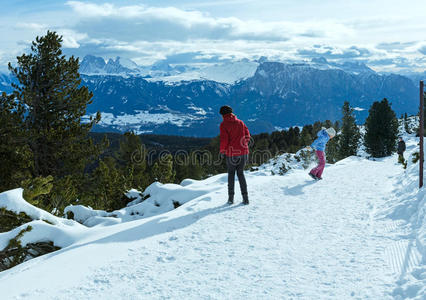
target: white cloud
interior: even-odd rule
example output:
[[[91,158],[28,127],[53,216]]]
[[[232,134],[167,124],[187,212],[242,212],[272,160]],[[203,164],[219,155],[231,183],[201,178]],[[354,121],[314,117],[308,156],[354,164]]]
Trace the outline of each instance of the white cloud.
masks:
[[[116,6],[112,4],[96,4],[77,1],[66,2],[82,20],[76,27],[82,32],[85,28],[89,34],[101,37],[120,38],[121,40],[132,41],[136,39],[153,41],[164,40],[182,40],[207,38],[217,40],[233,40],[237,39],[248,40],[285,41],[294,37],[302,37],[306,39],[318,37],[323,38],[329,36],[335,37],[352,35],[354,30],[349,27],[329,20],[318,22],[297,22],[281,21],[269,22],[254,20],[243,20],[236,17],[216,18],[199,11],[188,11],[172,7],[150,7],[142,5],[126,6]]]
[[[63,42],[62,46],[65,48],[79,48],[80,46],[79,42],[83,41],[88,39],[88,35],[85,33],[80,33],[69,29],[63,28],[57,30],[58,34],[63,36]]]
[[[426,41],[419,41],[419,32],[426,32],[425,25],[418,21],[419,14],[407,14],[414,11],[394,0],[384,8],[378,0],[370,0],[369,4],[352,1],[341,2],[308,0],[296,3],[290,0],[265,0],[261,2],[253,0],[179,1],[164,0],[169,6],[128,5],[116,0],[108,0],[108,3],[79,1],[68,1],[64,7],[55,11],[35,10],[32,14],[13,19],[9,16],[0,21],[0,33],[2,40],[3,61],[8,54],[9,60],[27,50],[35,36],[44,34],[48,29],[56,31],[63,36],[64,53],[80,56],[91,54],[105,57],[124,56],[146,65],[157,60],[170,59],[176,63],[180,60],[186,63],[259,58],[265,56],[272,60],[308,60],[313,57],[323,56],[331,60],[356,60],[366,62],[377,69],[425,67]],[[135,1],[125,1],[125,3],[139,3]]]
[[[15,25],[15,28],[20,29],[29,30],[38,32],[43,31],[47,29],[47,25],[43,24],[35,23],[30,23],[20,22]]]

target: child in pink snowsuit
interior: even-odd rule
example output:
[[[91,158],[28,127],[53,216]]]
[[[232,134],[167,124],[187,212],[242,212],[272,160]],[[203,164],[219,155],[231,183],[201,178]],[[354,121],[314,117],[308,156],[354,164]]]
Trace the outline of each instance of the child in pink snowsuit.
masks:
[[[308,145],[308,148],[310,148],[314,149],[319,161],[319,162],[318,166],[312,169],[309,173],[309,174],[313,179],[318,180],[322,179],[322,175],[325,165],[325,155],[324,153],[327,142],[336,135],[336,130],[335,132],[334,128],[331,127],[327,129],[324,128],[320,131],[319,131],[317,135],[317,139],[312,143],[310,147]]]

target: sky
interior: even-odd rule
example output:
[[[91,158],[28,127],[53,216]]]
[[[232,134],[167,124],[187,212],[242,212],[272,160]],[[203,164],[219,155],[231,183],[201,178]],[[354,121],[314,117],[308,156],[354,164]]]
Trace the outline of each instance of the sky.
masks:
[[[16,56],[29,51],[29,46],[36,36],[44,35],[49,30],[56,31],[63,36],[64,54],[82,57],[89,54],[109,59],[118,56],[128,58],[141,65],[149,65],[160,60],[176,64],[209,63],[247,59],[254,60],[264,56],[273,61],[308,61],[313,58],[322,57],[334,62],[357,61],[365,63],[377,71],[405,73],[426,71],[426,1],[422,0],[345,0],[291,0],[186,0],[172,1],[168,0],[122,1],[0,0],[3,14],[0,20],[0,70],[5,70],[8,62],[14,63]]]

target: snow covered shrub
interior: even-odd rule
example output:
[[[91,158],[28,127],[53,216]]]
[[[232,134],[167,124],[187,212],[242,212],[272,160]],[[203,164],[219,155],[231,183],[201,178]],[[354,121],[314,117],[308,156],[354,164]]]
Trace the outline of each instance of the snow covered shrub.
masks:
[[[60,249],[60,247],[54,246],[53,242],[49,241],[45,242],[29,243],[24,246],[21,245],[20,238],[27,232],[32,230],[32,226],[27,226],[26,228],[21,230],[15,237],[11,239],[5,249],[0,252],[0,272],[13,267],[26,261],[33,258],[52,252],[56,251]]]
[[[407,160],[404,159],[403,156],[399,156],[398,159],[398,163],[402,164],[404,169],[408,168],[407,167]]]
[[[2,251],[0,251],[0,272],[6,269],[11,268],[23,262],[26,256],[22,248],[21,243],[19,240],[24,234],[24,233],[32,230],[32,226],[27,226],[27,228],[22,230],[12,239],[10,239],[9,243],[6,248]]]
[[[32,219],[28,215],[23,212],[22,212],[18,214],[7,209],[1,206],[0,211],[0,232],[7,232],[22,225],[32,221]]]
[[[419,152],[416,152],[412,154],[412,161],[414,164],[418,162],[420,158],[420,156]]]
[[[301,160],[302,164],[302,167],[305,169],[309,168],[313,160],[313,152],[311,151],[306,151],[302,150],[299,155],[300,155]]]
[[[291,168],[286,166],[286,165],[284,162],[279,169],[279,175],[285,175]]]

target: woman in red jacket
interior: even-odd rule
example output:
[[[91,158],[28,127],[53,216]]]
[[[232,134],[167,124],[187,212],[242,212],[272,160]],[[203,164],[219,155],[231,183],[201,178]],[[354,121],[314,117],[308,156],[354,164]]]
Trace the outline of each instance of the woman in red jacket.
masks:
[[[220,125],[220,153],[225,156],[228,170],[228,204],[233,204],[234,196],[235,173],[237,173],[238,180],[240,185],[241,192],[243,199],[243,204],[249,204],[247,186],[243,171],[248,158],[249,150],[248,145],[250,138],[250,133],[244,122],[238,119],[232,112],[232,108],[229,106],[222,106],[220,109],[220,113],[223,117],[223,121]]]

